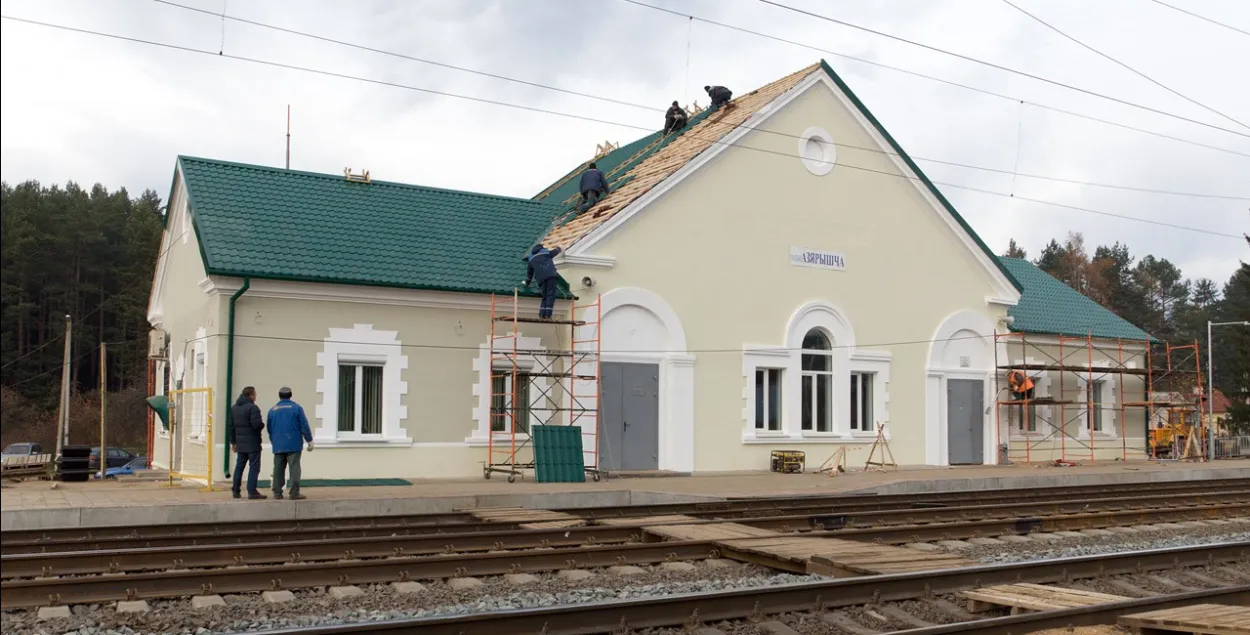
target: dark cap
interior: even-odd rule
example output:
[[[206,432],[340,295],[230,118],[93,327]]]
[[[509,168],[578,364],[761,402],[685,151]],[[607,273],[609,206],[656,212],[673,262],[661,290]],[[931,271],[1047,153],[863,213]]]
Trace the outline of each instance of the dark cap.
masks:
[[[285,386],[279,389],[278,395],[280,399],[288,399],[292,396],[292,392],[291,388]]]

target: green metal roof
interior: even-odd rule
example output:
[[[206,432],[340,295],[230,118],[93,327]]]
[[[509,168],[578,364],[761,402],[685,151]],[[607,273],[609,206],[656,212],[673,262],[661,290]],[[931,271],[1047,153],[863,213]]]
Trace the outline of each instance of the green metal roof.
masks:
[[[368,183],[349,182],[341,175],[329,175],[183,156],[177,161],[184,178],[192,220],[200,239],[200,248],[208,274],[229,276],[484,293],[509,293],[525,278],[524,254],[562,209],[551,203],[379,181]]]
[[[1092,335],[1101,338],[1143,341],[1153,339],[1149,334],[1069,286],[1046,273],[1027,260],[1001,257],[1000,261],[1024,287],[1019,303],[1007,312],[1015,318],[1010,330],[1018,332],[1076,336]]]

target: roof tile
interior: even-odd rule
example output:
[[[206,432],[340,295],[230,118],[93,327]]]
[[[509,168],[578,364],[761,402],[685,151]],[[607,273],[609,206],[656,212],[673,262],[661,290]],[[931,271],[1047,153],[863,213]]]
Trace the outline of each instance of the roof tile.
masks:
[[[1152,338],[1146,332],[1062,282],[1054,278],[1026,260],[1000,257],[1000,261],[1024,287],[1019,303],[1007,312],[1015,319],[1010,330],[1018,332],[1084,337],[1088,334],[1100,338],[1144,341]]]
[[[206,267],[210,274],[470,292],[510,292],[525,276],[524,253],[563,210],[552,203],[378,181],[367,183],[348,182],[340,175],[329,175],[181,156],[178,163],[186,182],[192,217],[201,240]]]

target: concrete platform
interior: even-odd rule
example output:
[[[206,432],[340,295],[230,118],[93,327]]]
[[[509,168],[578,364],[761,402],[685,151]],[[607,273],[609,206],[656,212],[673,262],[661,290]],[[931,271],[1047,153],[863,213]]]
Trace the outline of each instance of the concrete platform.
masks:
[[[678,477],[609,479],[599,483],[557,484],[524,481],[512,484],[498,480],[418,480],[411,486],[305,488],[306,501],[233,500],[227,484],[208,494],[193,488],[166,488],[150,481],[67,483],[35,481],[4,485],[0,495],[0,530],[22,530],[51,528],[375,516],[449,512],[465,508],[517,506],[544,509],[719,500],[727,498],[769,496],[811,496],[856,493],[913,493],[1107,484],[1126,484],[1239,478],[1250,479],[1250,459],[1203,463],[1120,462],[1071,467],[979,466],[951,468],[905,467],[889,472],[849,472],[832,478],[822,474],[779,474],[763,472],[701,474]]]

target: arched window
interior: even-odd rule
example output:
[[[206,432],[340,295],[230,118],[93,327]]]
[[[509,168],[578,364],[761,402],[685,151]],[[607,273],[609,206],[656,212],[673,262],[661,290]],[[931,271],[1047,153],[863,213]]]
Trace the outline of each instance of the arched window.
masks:
[[[805,334],[802,343],[802,358],[801,362],[802,378],[801,394],[802,398],[801,417],[802,431],[833,432],[832,401],[833,367],[832,358],[832,345],[827,335],[819,329],[812,329]]]

